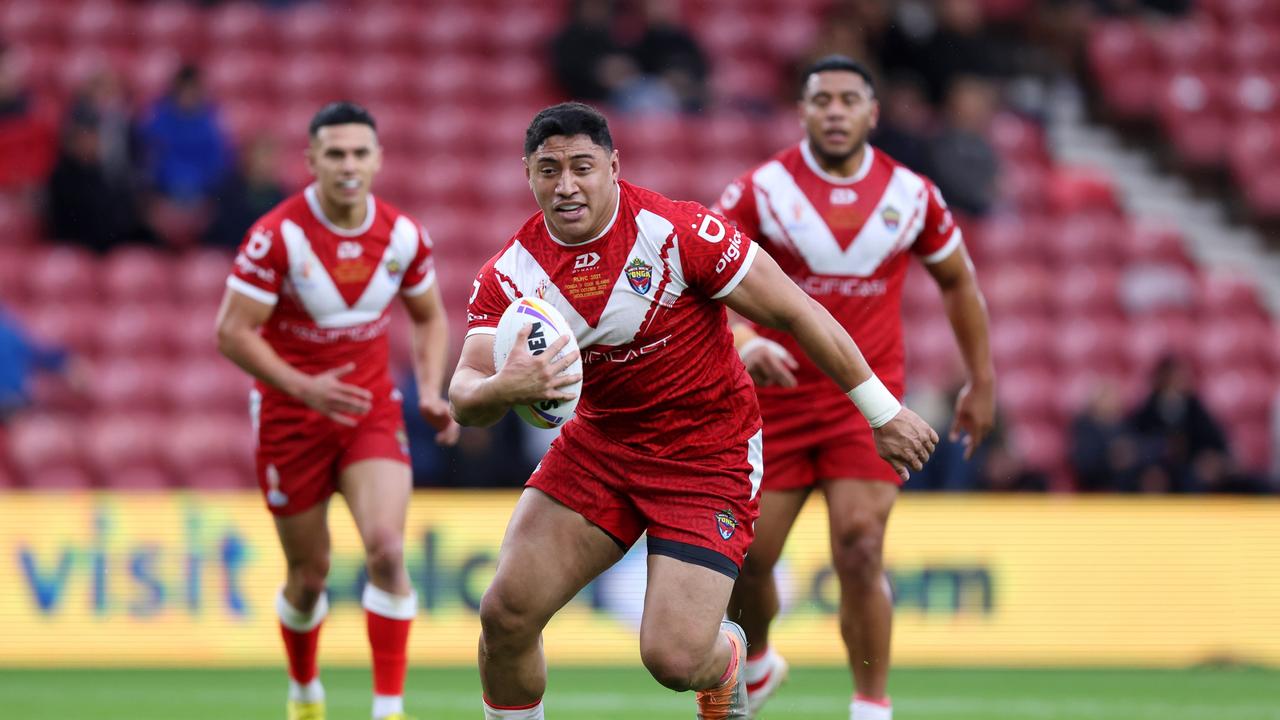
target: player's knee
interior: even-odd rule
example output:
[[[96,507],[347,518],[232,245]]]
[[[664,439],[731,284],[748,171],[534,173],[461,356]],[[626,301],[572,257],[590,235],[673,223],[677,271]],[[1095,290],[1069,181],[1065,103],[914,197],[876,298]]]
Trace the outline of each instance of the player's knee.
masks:
[[[297,610],[308,613],[315,605],[325,590],[329,566],[329,556],[325,555],[289,562],[288,567],[287,585],[292,592],[288,593],[297,599]]]
[[[403,569],[403,540],[398,532],[375,532],[369,540],[366,550],[366,563],[370,577],[382,579],[390,579],[397,575]]]
[[[860,519],[856,518],[836,530],[834,538],[834,560],[835,568],[841,579],[847,582],[878,582],[883,570],[882,564],[884,525],[873,519]]]
[[[686,691],[692,689],[696,675],[706,659],[684,648],[669,646],[654,645],[642,648],[642,662],[657,682],[673,691]]]
[[[480,618],[485,640],[488,645],[498,645],[510,641],[517,641],[531,635],[535,636],[541,631],[541,627],[531,607],[516,594],[505,591],[495,583],[483,595],[480,606]]]

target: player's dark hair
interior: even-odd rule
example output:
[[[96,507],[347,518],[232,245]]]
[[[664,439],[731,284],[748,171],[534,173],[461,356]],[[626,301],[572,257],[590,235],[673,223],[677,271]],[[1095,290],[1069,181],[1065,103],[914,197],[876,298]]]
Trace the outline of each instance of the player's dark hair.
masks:
[[[845,71],[854,73],[862,77],[874,96],[875,93],[875,84],[872,74],[866,66],[847,56],[836,54],[832,54],[820,58],[806,68],[801,77],[802,87],[807,83],[810,76],[817,73],[832,71]]]
[[[377,128],[375,120],[370,112],[360,105],[347,101],[336,101],[328,104],[321,108],[313,117],[309,125],[309,135],[314,138],[321,127],[345,124],[360,124],[367,125],[376,132]]]
[[[568,136],[587,135],[596,144],[601,146],[608,152],[613,151],[613,143],[607,119],[596,109],[586,104],[575,102],[567,102],[543,109],[534,117],[526,131],[524,146],[524,156],[531,155],[547,138],[558,135]]]

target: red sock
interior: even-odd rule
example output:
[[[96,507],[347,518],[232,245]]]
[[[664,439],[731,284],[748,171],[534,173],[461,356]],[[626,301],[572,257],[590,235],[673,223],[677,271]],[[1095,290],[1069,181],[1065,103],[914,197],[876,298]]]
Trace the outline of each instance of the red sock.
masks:
[[[407,647],[410,630],[416,610],[416,595],[394,596],[369,584],[364,590],[363,603],[366,610],[367,627],[372,656],[374,693],[383,696],[398,696],[403,695],[407,666]]]
[[[288,660],[290,678],[301,684],[307,684],[316,678],[317,674],[318,641],[322,624],[328,610],[327,596],[322,595],[310,613],[302,613],[287,602],[282,593],[277,597],[277,610],[280,621],[280,628]]]
[[[321,625],[319,624],[309,631],[301,632],[290,629],[281,622],[280,626],[288,659],[290,677],[297,682],[304,685],[312,681],[317,675],[318,640],[320,633]]]

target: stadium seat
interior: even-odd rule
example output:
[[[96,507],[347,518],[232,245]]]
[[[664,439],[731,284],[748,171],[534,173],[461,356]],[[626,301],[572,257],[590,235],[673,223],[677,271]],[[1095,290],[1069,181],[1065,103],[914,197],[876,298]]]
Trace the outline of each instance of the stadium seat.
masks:
[[[134,56],[125,77],[133,96],[142,104],[148,104],[157,99],[167,92],[182,62],[181,51],[169,48],[149,48]]]
[[[282,48],[287,48],[290,56],[313,56],[317,53],[325,53],[333,51],[348,51],[351,38],[347,35],[346,18],[340,16],[338,11],[325,3],[298,3],[290,6],[274,18]]]
[[[81,489],[91,487],[92,481],[83,464],[81,424],[75,418],[42,414],[18,415],[10,424],[7,435],[8,454],[19,483],[28,487],[43,489]]]
[[[1091,265],[1062,265],[1064,270],[1051,290],[1052,303],[1060,320],[1068,321],[1078,318],[1103,316],[1116,317],[1121,314],[1118,273],[1108,265],[1099,263]]]
[[[1072,215],[1062,220],[1055,229],[1045,235],[1049,252],[1059,267],[1068,267],[1081,265],[1114,267],[1122,261],[1122,245],[1127,229],[1123,221],[1111,213],[1095,213]]]
[[[1231,426],[1229,433],[1229,445],[1232,455],[1247,472],[1264,473],[1271,471],[1273,454],[1278,451],[1273,445],[1273,440],[1268,428],[1251,423],[1241,423]]]
[[[1195,72],[1216,71],[1225,64],[1225,42],[1217,26],[1206,18],[1199,17],[1153,27],[1155,47],[1165,67],[1176,72]]]
[[[1056,381],[1054,374],[1045,368],[1030,368],[1003,373],[997,385],[998,400],[999,408],[1017,423],[1057,422],[1058,408],[1054,400]]]
[[[169,52],[181,52],[189,56],[202,54],[205,48],[205,16],[200,10],[189,3],[178,0],[164,0],[152,3],[141,9],[137,19],[138,47]]]
[[[56,42],[60,44],[65,40],[65,29],[68,8],[67,4],[54,2],[33,2],[11,1],[0,6],[0,31],[6,38],[13,39],[21,38],[24,42]]]
[[[1205,321],[1200,324],[1195,349],[1197,362],[1202,371],[1216,373],[1239,369],[1253,369],[1270,370],[1272,363],[1270,342],[1271,326],[1267,321],[1256,317],[1234,317],[1227,316]]]
[[[236,0],[216,6],[207,12],[206,19],[209,35],[209,47],[222,53],[274,51],[278,45],[276,36],[279,24],[260,3],[249,0]]]
[[[275,73],[262,72],[263,67],[273,67],[277,65],[276,55],[260,50],[218,48],[205,65],[204,78],[212,97],[233,107],[248,100],[273,98],[275,90]]]
[[[448,57],[478,53],[484,48],[485,34],[482,24],[485,14],[483,10],[463,4],[436,4],[427,12],[416,14],[416,24],[413,41],[420,53],[437,57]]]
[[[164,466],[177,485],[204,490],[221,490],[250,488],[256,485],[253,456],[254,448],[251,425],[247,417],[216,414],[183,417],[171,425],[160,437],[159,453]]]
[[[1189,270],[1196,266],[1187,253],[1186,244],[1178,230],[1171,226],[1149,223],[1140,223],[1132,227],[1124,239],[1125,258],[1127,263],[1168,264],[1175,264]]]
[[[998,369],[1001,373],[1011,370],[1051,366],[1055,359],[1052,347],[1054,329],[1046,318],[1035,316],[1015,317],[993,324],[990,331],[991,349]]]
[[[1029,468],[1050,474],[1051,482],[1055,482],[1053,476],[1065,469],[1066,438],[1060,425],[1047,422],[1025,422],[1014,425],[1011,430],[1012,444],[1017,454]]]
[[[205,415],[212,413],[234,414],[247,419],[248,398],[253,379],[227,359],[216,355],[207,355],[203,357],[190,357],[166,366],[156,368],[155,382],[160,396],[159,401],[181,416]]]
[[[115,414],[123,412],[131,413],[155,410],[159,408],[164,387],[163,364],[155,360],[141,361],[131,357],[125,356],[97,362],[92,368],[92,378],[87,393],[98,412]]]
[[[346,71],[340,58],[336,55],[310,53],[288,56],[278,63],[275,73],[275,91],[284,102],[312,114],[319,107],[328,102],[348,96],[350,89],[348,83],[350,73]]]
[[[498,2],[495,15],[490,16],[491,26],[487,28],[491,45],[498,52],[529,57],[541,54],[558,28],[561,14],[555,3],[530,3],[519,5]]]
[[[1049,210],[1060,217],[1089,212],[1109,212],[1117,214],[1122,213],[1109,177],[1102,171],[1092,168],[1059,166],[1049,178],[1047,198]]]
[[[107,488],[133,490],[153,490],[165,488],[171,484],[169,475],[159,463],[158,449],[160,439],[168,430],[168,423],[162,418],[146,415],[97,415],[86,427],[86,456],[90,466],[100,485]]]
[[[1265,428],[1268,422],[1272,403],[1276,396],[1276,383],[1274,378],[1263,372],[1255,370],[1241,370],[1209,374],[1202,377],[1200,384],[1205,402],[1218,417],[1231,418],[1233,422],[1257,424]]]
[[[172,327],[184,319],[175,313],[168,299],[155,299],[136,303],[105,306],[98,314],[94,330],[97,336],[96,346],[105,357],[137,359],[166,357],[170,355],[174,347]]]
[[[982,272],[980,281],[993,318],[1003,322],[1017,316],[1042,316],[1051,309],[1050,292],[1053,284],[1050,273],[1042,266],[1035,264],[1016,265],[1006,264]]]
[[[40,341],[84,355],[93,355],[97,350],[96,340],[97,306],[83,301],[34,301],[27,309],[23,317],[28,333]]]
[[[360,12],[344,14],[341,21],[346,31],[350,33],[350,40],[355,47],[368,48],[374,50],[378,55],[386,53],[403,55],[414,52],[413,43],[415,12],[411,8],[393,5],[375,5],[362,8]]]
[[[100,263],[101,284],[107,301],[114,303],[139,302],[168,307],[173,295],[171,264],[168,257],[154,250],[135,246],[126,246],[115,250]]]
[[[1267,318],[1267,312],[1262,305],[1255,284],[1240,272],[1216,272],[1207,274],[1202,278],[1201,289],[1201,298],[1203,311],[1207,317],[1216,320],[1255,318],[1261,320]]]
[[[123,47],[131,45],[136,38],[138,22],[132,5],[108,0],[91,0],[72,7],[66,20],[69,44],[76,47]]]
[[[1053,338],[1054,353],[1059,368],[1087,368],[1101,374],[1112,376],[1122,375],[1127,371],[1128,359],[1123,352],[1123,345],[1128,329],[1124,322],[1116,319],[1092,319],[1066,316],[1056,323]]]
[[[1195,341],[1195,323],[1188,318],[1177,315],[1155,316],[1137,319],[1131,324],[1122,348],[1128,357],[1128,365],[1136,374],[1147,375],[1161,357],[1172,354],[1184,357],[1190,357]]]
[[[217,305],[225,288],[226,279],[232,270],[232,253],[227,250],[201,249],[180,256],[170,264],[174,287],[177,297],[186,305]]]
[[[1089,35],[1086,48],[1087,57],[1101,88],[1107,110],[1122,119],[1130,120],[1148,117],[1155,110],[1157,78],[1159,74],[1155,47],[1142,24],[1126,20],[1114,20],[1095,24]]]

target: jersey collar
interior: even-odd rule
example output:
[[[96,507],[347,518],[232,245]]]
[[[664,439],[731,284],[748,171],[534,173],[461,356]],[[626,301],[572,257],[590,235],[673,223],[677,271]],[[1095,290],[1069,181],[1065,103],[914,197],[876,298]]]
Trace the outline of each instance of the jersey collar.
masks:
[[[345,237],[356,237],[368,232],[373,223],[376,210],[376,205],[372,192],[367,197],[366,218],[361,225],[353,229],[347,229],[336,226],[327,218],[320,204],[316,187],[314,183],[304,189],[304,196],[313,215],[326,229],[337,235]]]
[[[612,216],[604,228],[595,236],[585,241],[577,243],[569,243],[561,240],[555,236],[546,220],[545,212],[544,215],[544,225],[551,240],[561,246],[572,248],[581,247],[593,242],[608,234],[616,222],[621,203],[621,189],[619,184],[615,183],[616,192],[615,201],[615,205]]]
[[[828,183],[840,185],[847,185],[856,183],[864,179],[870,171],[874,156],[874,148],[868,143],[865,147],[862,163],[858,170],[851,177],[840,177],[833,175],[822,169],[813,154],[808,140],[804,139],[800,145],[801,153],[806,164],[812,172]]]

